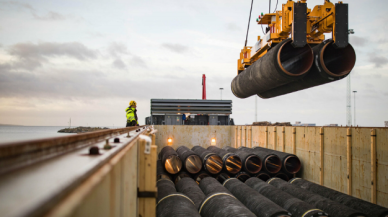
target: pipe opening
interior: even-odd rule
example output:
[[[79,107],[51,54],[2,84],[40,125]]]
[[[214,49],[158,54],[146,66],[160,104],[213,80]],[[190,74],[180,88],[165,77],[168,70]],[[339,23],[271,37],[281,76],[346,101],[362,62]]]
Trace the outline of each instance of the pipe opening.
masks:
[[[243,173],[236,175],[235,179],[236,178],[238,179],[242,182],[244,182],[250,178],[251,178],[251,176],[245,173]]]
[[[283,173],[279,173],[274,176],[278,178],[279,178],[285,181],[289,181],[289,177],[285,174]]]
[[[280,171],[281,167],[281,162],[280,158],[275,155],[270,155],[265,161],[265,166],[268,172],[272,173],[276,173]]]
[[[291,76],[299,76],[305,74],[310,69],[312,65],[314,60],[314,56],[311,47],[307,44],[301,48],[296,48],[292,46],[292,42],[290,39],[288,42],[284,43],[278,52],[278,63],[281,69],[287,74]]]
[[[192,155],[187,157],[185,163],[185,167],[188,172],[192,174],[196,174],[197,173],[201,170],[202,164],[200,157],[196,155]]]
[[[181,170],[182,166],[182,162],[178,156],[174,155],[171,155],[166,159],[165,164],[165,169],[166,169],[168,173],[172,174],[176,174],[177,173]]]
[[[210,177],[210,175],[204,172],[204,173],[199,174],[196,178],[195,180],[197,184],[199,184],[201,180],[207,177]]]
[[[237,156],[230,156],[226,159],[225,163],[226,169],[229,173],[234,174],[238,173],[241,169],[242,168],[242,164],[241,159]]]
[[[157,175],[157,180],[164,179],[170,179],[170,177],[169,176],[164,174],[159,174],[161,175]]]
[[[176,176],[174,182],[176,184],[182,179],[186,177],[187,177],[191,178],[189,174],[183,171],[182,171],[177,175]]]
[[[343,76],[349,73],[353,68],[355,64],[356,60],[356,56],[355,52],[353,48],[350,44],[346,47],[341,49],[336,49],[333,45],[333,40],[332,42],[328,43],[322,48],[320,57],[320,61],[324,69],[331,75],[337,77]]]
[[[261,173],[256,176],[256,177],[264,181],[265,182],[271,178],[270,175],[269,175],[265,173]]]
[[[252,174],[256,174],[257,173],[261,170],[262,166],[262,163],[259,157],[255,156],[251,156],[246,159],[245,166],[248,172]]]
[[[221,172],[223,165],[222,159],[217,155],[211,155],[206,161],[206,169],[209,173],[214,174],[219,174],[217,173]]]
[[[290,173],[293,174],[298,173],[301,168],[301,163],[298,157],[294,156],[290,156],[285,159],[284,164],[285,170]]]
[[[224,173],[220,173],[216,178],[216,180],[222,184],[225,180],[229,179],[230,177],[228,174]]]

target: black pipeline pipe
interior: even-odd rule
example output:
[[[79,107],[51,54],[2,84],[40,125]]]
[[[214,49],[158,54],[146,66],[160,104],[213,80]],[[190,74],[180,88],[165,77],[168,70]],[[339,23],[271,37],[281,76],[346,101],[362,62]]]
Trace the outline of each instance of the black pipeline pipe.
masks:
[[[158,190],[157,201],[158,201],[163,198],[171,194],[177,193],[175,186],[175,185],[171,180],[167,179],[161,179],[157,181],[157,186]]]
[[[194,152],[185,146],[181,146],[175,151],[177,152],[179,157],[183,163],[183,168],[188,172],[191,174],[195,174],[199,172],[201,170],[202,166],[202,162],[199,156]]]
[[[242,149],[238,149],[230,147],[231,146],[227,146],[222,149],[225,149],[226,151],[234,153],[239,156],[242,162],[242,170],[250,174],[255,174],[259,173],[262,167],[262,163],[260,158],[256,155],[252,153],[246,151]]]
[[[247,173],[243,171],[241,172],[240,172],[237,174],[236,174],[234,178],[236,178],[242,182],[244,182],[248,179],[252,177]]]
[[[203,179],[200,181],[199,186],[206,196],[207,196],[214,193],[225,193],[230,194],[230,192],[218,182],[215,178],[211,177],[207,177]]]
[[[177,191],[186,195],[193,201],[197,209],[198,210],[201,203],[204,199],[206,197],[198,185],[193,179],[186,177],[184,178],[182,178],[176,185],[176,189]]]
[[[252,177],[245,182],[245,184],[254,189],[258,192],[272,201],[284,209],[289,211],[293,217],[308,217],[312,216],[314,217],[329,216],[324,211],[320,210],[313,206],[285,192],[255,177]]]
[[[284,173],[278,173],[273,177],[276,177],[288,182],[290,179],[288,175]]]
[[[296,174],[301,168],[301,163],[299,159],[296,155],[288,153],[282,152],[276,150],[268,149],[261,147],[255,147],[252,149],[257,150],[267,151],[270,152],[276,155],[281,159],[282,163],[282,170],[287,174]]]
[[[241,171],[242,167],[242,163],[240,157],[235,154],[219,148],[214,146],[209,146],[207,149],[210,151],[215,153],[221,157],[223,162],[224,168],[225,171],[231,174],[236,174]]]
[[[267,173],[265,172],[261,172],[257,175],[256,176],[256,177],[264,181],[266,181],[272,177]]]
[[[283,180],[278,178],[271,178],[267,183],[277,188],[282,190],[295,197],[308,203],[313,206],[323,210],[327,213],[332,217],[366,217],[367,215],[363,213],[356,210],[334,201],[309,191],[302,189]]]
[[[168,174],[165,170],[165,169],[162,164],[162,161],[161,160],[157,160],[157,180],[162,179],[170,179],[171,181],[171,178],[170,174]]]
[[[281,161],[279,157],[268,150],[263,151],[244,147],[240,147],[239,149],[242,149],[248,152],[250,152],[255,154],[260,157],[260,158],[262,161],[264,171],[269,172],[267,173],[273,174],[278,173],[281,169],[282,166]]]
[[[290,216],[289,212],[265,197],[236,178],[230,178],[223,183],[224,187],[226,188],[241,202],[252,212],[257,216],[273,217],[286,216]]]
[[[304,189],[322,196],[327,198],[359,211],[364,213],[371,217],[388,217],[388,208],[383,207],[348,195],[334,190],[308,181],[300,178],[295,178],[291,180],[290,179],[289,183],[302,189]]]
[[[199,184],[201,180],[207,177],[211,177],[211,176],[208,172],[204,171],[199,172],[201,173],[196,174],[193,178],[196,183]]]
[[[198,155],[199,155],[203,163],[204,169],[211,174],[216,174],[220,173],[223,167],[223,163],[221,157],[219,157],[216,153],[209,151],[206,149],[200,146],[195,146],[191,149]]]
[[[234,95],[239,98],[246,98],[256,94],[261,97],[265,98],[260,94],[272,89],[296,80],[306,74],[311,67],[314,59],[312,50],[308,44],[301,48],[293,48],[291,39],[286,39],[272,48],[262,57],[256,61],[233,79],[231,83],[231,89]]]
[[[202,217],[234,217],[238,216],[243,217],[256,217],[256,215],[254,214],[238,200],[232,195],[229,193],[220,192],[222,193],[214,193],[206,197],[199,208],[199,212]]]
[[[173,176],[173,180],[175,184],[183,178],[186,177],[191,177],[190,174],[184,171],[180,171],[180,172],[176,174]]]
[[[177,152],[171,147],[170,146],[167,146],[163,147],[159,154],[159,159],[162,160],[162,164],[165,168],[167,172],[171,174],[175,174],[179,172],[181,170],[182,166],[182,162],[178,156]]]
[[[218,182],[222,184],[224,181],[230,178],[231,178],[228,174],[224,173],[219,173],[221,174],[218,174],[215,178]]]
[[[201,217],[201,216],[196,208],[193,201],[187,196],[181,193],[175,193],[166,196],[158,201],[156,210],[157,214],[157,217]]]
[[[356,60],[356,56],[355,52],[353,48],[349,43],[347,47],[340,49],[336,49],[333,45],[333,40],[329,39],[314,47],[313,50],[315,59],[313,65],[306,75],[301,79],[275,88],[262,93],[260,94],[264,98],[269,98],[274,97],[309,88],[320,85],[339,80],[347,76],[353,68],[355,64]]]

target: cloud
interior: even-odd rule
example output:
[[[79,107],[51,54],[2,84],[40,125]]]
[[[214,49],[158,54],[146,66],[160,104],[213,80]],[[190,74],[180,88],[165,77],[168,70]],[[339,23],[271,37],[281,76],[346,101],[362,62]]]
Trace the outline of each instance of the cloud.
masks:
[[[95,59],[98,55],[98,51],[89,48],[82,44],[78,42],[59,43],[45,42],[40,43],[21,43],[15,44],[5,49],[9,55],[16,57],[16,61],[7,64],[12,64],[13,67],[17,68],[21,68],[28,69],[32,70],[38,67],[41,67],[43,62],[48,62],[48,58],[51,58],[64,56],[73,58],[78,60],[83,61],[90,59]]]
[[[117,58],[118,57],[121,55],[126,55],[130,54],[126,45],[122,43],[116,42],[112,42],[108,47],[108,53],[113,56]]]
[[[226,28],[230,31],[242,31],[241,27],[239,26],[234,23],[227,23]]]
[[[52,21],[61,20],[65,20],[66,18],[65,16],[56,12],[50,11],[49,10],[48,14],[41,16],[43,15],[39,15],[34,12],[32,12],[33,17],[36,19],[41,20]]]
[[[112,64],[112,66],[118,69],[124,69],[126,68],[126,64],[120,59],[118,58],[114,60]]]
[[[138,56],[134,56],[130,61],[131,65],[138,66],[144,68],[148,68],[147,65],[147,64],[142,58]]]
[[[3,7],[0,7],[0,10],[6,10],[4,9],[13,10],[21,10],[25,9],[29,11],[34,18],[38,20],[50,21],[65,20],[66,18],[67,17],[57,12],[51,11],[47,11],[49,12],[45,15],[40,15],[38,14],[38,10],[29,4],[17,2],[15,1],[8,1],[6,2],[1,2],[0,5]]]
[[[349,37],[350,43],[354,46],[358,46],[362,47],[366,45],[369,42],[368,39],[361,37],[355,36],[351,36]]]
[[[163,47],[173,52],[183,54],[181,53],[185,53],[189,51],[189,47],[179,44],[163,43],[162,46]]]
[[[388,58],[387,58],[383,56],[379,56],[374,53],[370,53],[369,56],[368,60],[372,63],[374,63],[376,68],[379,68],[388,63]]]

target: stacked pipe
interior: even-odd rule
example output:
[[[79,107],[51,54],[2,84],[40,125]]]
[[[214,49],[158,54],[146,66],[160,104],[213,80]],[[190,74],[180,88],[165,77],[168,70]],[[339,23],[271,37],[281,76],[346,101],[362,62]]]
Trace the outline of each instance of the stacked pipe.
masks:
[[[268,173],[264,172],[261,172],[254,177],[256,177],[264,181],[266,181],[270,179],[271,177]]]
[[[332,200],[359,211],[364,213],[371,217],[388,217],[388,208],[383,207],[345,194],[323,186],[313,183],[303,179],[297,178],[293,178],[289,183],[302,189],[304,189]]]
[[[242,163],[240,157],[235,154],[219,148],[214,146],[209,146],[207,149],[210,151],[215,153],[222,158],[223,163],[224,167],[224,170],[230,174],[237,174],[242,168]]]
[[[367,215],[361,212],[334,201],[309,191],[303,189],[298,187],[278,178],[271,178],[267,183],[295,197],[308,203],[313,206],[323,210],[333,217],[366,217]]]
[[[201,172],[194,176],[193,178],[197,183],[198,184],[199,184],[201,180],[207,177],[208,177],[212,176],[207,172],[205,171],[201,171]]]
[[[237,173],[234,178],[236,178],[242,182],[244,182],[251,177],[249,174],[243,171],[242,171],[238,173]]]
[[[329,216],[325,212],[289,194],[255,177],[252,177],[245,182],[246,185],[255,190],[278,205],[284,209],[289,211],[293,216],[297,217],[314,216],[312,217]]]
[[[237,216],[252,217],[256,217],[256,215],[254,214],[237,199],[224,187],[215,179],[211,177],[207,177],[202,180],[199,185],[201,189],[206,195],[206,197],[200,205],[199,212],[202,217],[233,217]]]
[[[182,178],[189,177],[191,177],[190,174],[184,171],[180,171],[180,172],[174,175],[173,174],[173,179],[171,180],[173,180],[175,184],[179,182]]]
[[[250,174],[255,174],[259,173],[262,167],[262,163],[260,157],[250,152],[245,151],[247,150],[233,148],[229,146],[225,146],[227,147],[222,148],[229,152],[231,152],[235,154],[241,159],[242,163],[242,170]]]
[[[254,149],[243,147],[238,148],[254,154],[258,156],[261,159],[264,171],[265,171],[270,174],[274,174],[278,173],[281,169],[282,165],[281,160],[278,156],[272,153],[270,149],[262,150]]]
[[[282,152],[276,150],[268,149],[261,147],[255,147],[252,149],[259,151],[263,151],[270,152],[274,154],[280,158],[282,162],[282,168],[281,170],[286,174],[296,174],[301,168],[301,163],[299,159],[296,155],[288,153]]]
[[[163,147],[159,154],[159,158],[162,162],[163,167],[167,170],[167,172],[173,175],[174,174],[176,174],[181,170],[182,166],[182,162],[177,153],[173,148],[169,146],[164,146],[166,147]]]
[[[176,151],[179,157],[183,163],[183,166],[184,170],[191,174],[194,174],[199,173],[202,167],[202,162],[199,156],[194,152],[185,146],[180,146]]]
[[[292,40],[287,38],[272,48],[262,57],[256,61],[233,79],[231,83],[231,89],[234,95],[239,98],[246,98],[256,94],[265,99],[261,94],[275,88],[297,80],[304,76],[312,66],[314,58],[312,50],[308,44],[301,48],[296,48],[292,46]]]
[[[221,157],[220,157],[215,153],[208,150],[200,146],[194,146],[192,149],[192,151],[199,155],[202,161],[204,169],[208,172],[213,175],[220,173],[223,167],[223,163]]]
[[[200,188],[197,183],[193,179],[186,177],[184,178],[182,178],[176,185],[176,190],[188,196],[194,203],[197,209],[198,210],[201,203],[205,198],[205,195]]]
[[[224,187],[226,188],[239,200],[252,212],[257,216],[275,217],[284,216],[290,216],[289,212],[254,190],[239,180],[235,178],[230,178],[223,183]]]
[[[162,162],[161,160],[157,160],[157,180],[165,178],[163,179],[171,179],[171,178],[170,174],[166,172],[165,168],[163,167]]]
[[[345,78],[350,72],[353,68],[355,64],[356,60],[356,56],[355,52],[353,48],[349,43],[347,47],[340,49],[334,47],[332,39],[329,39],[316,46],[312,49],[315,57],[314,64],[304,77],[295,81],[289,83],[269,90],[261,93],[259,96],[263,98],[269,98],[278,96],[294,92],[305,89],[324,84]]]
[[[190,198],[185,195],[181,193],[177,193],[175,187],[174,183],[170,180],[166,179],[160,179],[157,183],[158,190],[157,207],[157,217],[172,217],[170,216],[179,217],[200,217],[200,216],[193,202]]]

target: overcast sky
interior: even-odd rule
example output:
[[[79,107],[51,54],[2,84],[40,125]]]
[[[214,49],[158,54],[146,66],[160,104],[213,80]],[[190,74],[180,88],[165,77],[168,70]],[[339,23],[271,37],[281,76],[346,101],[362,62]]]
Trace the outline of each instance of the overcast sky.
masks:
[[[237,99],[230,90],[230,82],[236,76],[237,60],[244,43],[251,0],[198,0],[194,1],[166,0],[80,1],[0,1],[0,124],[14,124],[40,126],[66,126],[70,117],[74,126],[125,126],[125,110],[130,100],[137,100],[140,123],[144,124],[145,117],[150,115],[150,98],[201,99],[201,74],[207,74],[207,99],[220,99],[220,87],[224,88],[222,95],[224,99],[233,99],[233,117],[236,124],[247,124],[255,121],[255,97]],[[384,0],[348,0],[350,10],[349,25],[356,33],[349,38],[358,55],[356,65],[351,74],[352,90],[356,90],[356,124],[364,126],[383,126],[388,119],[388,17],[386,13],[388,1]],[[315,123],[321,125],[334,123],[346,125],[346,79],[271,99],[258,99],[258,121]],[[253,5],[251,25],[247,45],[254,45],[258,35],[263,35],[261,28],[254,21],[261,12],[268,13],[268,1],[256,0]],[[324,0],[307,0],[308,8],[321,4]],[[286,0],[278,2],[278,9]],[[272,0],[272,11],[277,1]]]

